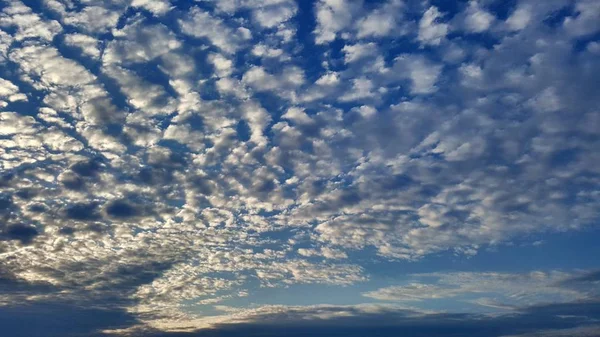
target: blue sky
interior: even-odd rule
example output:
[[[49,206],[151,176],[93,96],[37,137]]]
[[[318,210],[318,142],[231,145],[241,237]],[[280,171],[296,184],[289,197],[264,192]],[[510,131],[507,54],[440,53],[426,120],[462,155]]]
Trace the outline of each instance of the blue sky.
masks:
[[[5,0],[0,3],[0,335],[13,336],[493,336],[598,336],[600,332],[600,230],[600,2],[593,0],[376,0],[104,0]]]

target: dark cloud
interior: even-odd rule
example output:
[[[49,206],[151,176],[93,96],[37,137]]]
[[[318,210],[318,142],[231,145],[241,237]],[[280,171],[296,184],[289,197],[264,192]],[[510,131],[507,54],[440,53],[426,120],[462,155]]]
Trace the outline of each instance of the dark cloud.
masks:
[[[0,195],[0,214],[7,213],[8,213],[11,208],[12,208],[13,204],[12,196],[7,194],[3,194],[5,195]]]
[[[572,277],[560,282],[560,286],[567,288],[576,290],[583,291],[591,296],[600,296],[600,270],[593,270],[581,274],[577,276]]]
[[[79,162],[71,166],[71,170],[77,174],[84,177],[93,177],[102,169],[101,160],[102,159],[96,158],[85,161]]]
[[[106,207],[106,213],[110,216],[120,218],[126,218],[133,217],[139,215],[139,212],[137,208],[124,200],[117,200],[109,203]]]
[[[96,309],[92,307],[84,307],[58,303],[34,303],[23,306],[6,306],[0,307],[0,324],[4,332],[8,332],[11,337],[101,337],[107,335],[100,331],[107,329],[113,329],[126,327],[136,323],[136,319],[131,314],[119,309],[108,310],[104,309]]]
[[[89,203],[77,203],[69,205],[65,208],[65,214],[68,219],[78,220],[83,221],[96,220],[100,218],[100,216],[98,212],[98,208],[99,204],[95,202],[91,202]]]
[[[42,204],[34,204],[29,206],[28,210],[35,213],[41,213],[47,211],[47,207]]]
[[[308,307],[303,309],[298,307],[294,310],[282,310],[278,313],[266,313],[252,316],[252,323],[227,324],[219,324],[210,329],[186,333],[170,333],[146,331],[134,336],[168,337],[206,337],[263,336],[281,337],[286,336],[298,337],[303,336],[327,337],[332,336],[356,337],[375,336],[387,337],[398,336],[425,337],[496,337],[538,332],[544,330],[557,330],[594,325],[594,320],[600,317],[600,302],[588,302],[557,305],[549,305],[524,308],[521,313],[511,315],[491,316],[472,314],[422,314],[410,310],[386,309],[379,308],[370,314],[354,307]],[[330,318],[309,318],[311,314],[326,316],[331,313]],[[342,316],[335,318],[335,313],[344,312]],[[600,336],[600,327],[597,332]]]
[[[71,235],[75,233],[76,231],[77,230],[72,227],[61,227],[63,228],[59,229],[59,233],[65,235]]]
[[[24,188],[26,189],[22,189],[16,192],[15,195],[20,198],[26,200],[32,199],[34,197],[38,194],[38,191],[36,189],[30,188]]]
[[[63,185],[67,188],[73,190],[82,190],[85,186],[85,181],[81,177],[73,175],[74,176],[66,176],[62,181]]]
[[[29,244],[36,236],[40,234],[37,228],[31,225],[19,224],[13,224],[5,227],[0,234],[0,237],[4,237],[5,239],[12,240],[17,240],[24,244]]]
[[[596,270],[598,271],[593,271],[585,274],[581,276],[572,278],[572,279],[565,281],[565,285],[571,282],[596,282],[600,281],[600,270]]]

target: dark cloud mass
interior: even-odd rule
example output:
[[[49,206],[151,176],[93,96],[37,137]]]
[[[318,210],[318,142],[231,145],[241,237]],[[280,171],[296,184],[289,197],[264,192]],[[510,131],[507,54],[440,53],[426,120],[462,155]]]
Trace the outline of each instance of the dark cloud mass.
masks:
[[[32,226],[21,224],[14,224],[6,227],[1,235],[10,240],[18,240],[22,243],[29,243],[33,238],[39,234],[36,228]]]
[[[111,203],[106,207],[106,211],[108,215],[115,217],[130,217],[134,216],[138,214],[137,210],[132,206],[126,202],[122,200],[118,200]]]
[[[600,201],[600,2],[596,0],[446,0],[189,0],[0,0],[0,336],[486,336],[600,336],[598,254]]]

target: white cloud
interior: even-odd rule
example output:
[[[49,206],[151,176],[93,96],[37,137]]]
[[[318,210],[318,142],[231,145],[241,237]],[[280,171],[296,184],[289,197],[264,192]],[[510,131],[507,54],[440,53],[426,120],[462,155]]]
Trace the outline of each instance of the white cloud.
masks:
[[[575,5],[576,15],[567,17],[564,19],[563,26],[567,33],[572,36],[575,37],[587,35],[596,32],[600,29],[600,3],[593,0],[579,0]]]
[[[114,40],[109,43],[103,55],[103,63],[107,64],[126,64],[147,62],[153,59],[181,46],[181,42],[177,40],[174,33],[165,26],[161,24],[155,25],[147,25],[141,20],[126,26],[122,29],[113,31]]]
[[[272,91],[285,98],[292,100],[294,100],[296,95],[295,90],[305,83],[305,76],[303,70],[295,66],[285,67],[279,74],[272,74],[268,72],[262,67],[257,66],[249,69],[242,77],[242,82],[248,85],[256,91]]]
[[[294,107],[292,107],[287,110],[285,114],[281,115],[283,119],[287,119],[299,124],[305,124],[303,125],[309,124],[313,124],[314,122],[302,109]]]
[[[116,26],[119,19],[120,13],[114,11],[100,6],[88,6],[77,12],[64,11],[61,13],[63,24],[75,26],[82,29],[87,32],[92,33],[103,33],[108,31]]]
[[[315,84],[325,86],[335,85],[340,82],[339,77],[338,73],[333,72],[329,72],[320,77],[315,83]]]
[[[495,19],[493,15],[481,8],[479,4],[476,0],[469,1],[468,7],[465,12],[465,25],[467,30],[476,33],[480,33],[485,31],[489,29]]]
[[[246,72],[243,77],[242,81],[247,83],[258,90],[271,90],[276,88],[278,84],[277,79],[273,75],[268,73],[261,67],[253,67]]]
[[[93,58],[99,58],[101,53],[99,46],[99,41],[93,37],[83,34],[79,34],[75,33],[65,35],[65,44],[74,47],[79,48],[84,54]]]
[[[220,77],[229,76],[233,70],[233,62],[227,58],[220,54],[211,54],[208,59],[214,66],[217,73]]]
[[[287,21],[295,15],[297,11],[297,5],[295,1],[291,0],[211,0],[220,12],[221,11],[228,13],[227,14],[232,15],[242,10],[247,10],[251,11],[252,18],[263,28],[273,28]]]
[[[131,71],[117,66],[104,67],[104,72],[109,76],[116,80],[120,84],[120,89],[128,98],[128,103],[133,107],[148,115],[164,115],[172,112],[175,108],[175,103],[172,97],[170,97],[163,87],[157,84],[150,83]]]
[[[39,15],[33,13],[31,9],[23,4],[22,2],[17,0],[18,1],[11,1],[9,6],[5,7],[0,15],[0,26],[17,28],[17,31],[13,38],[18,41],[29,39],[39,39],[45,41],[51,41],[58,34],[62,32],[62,27],[56,20],[45,21],[41,19]]]
[[[292,3],[289,3],[285,6],[277,5],[271,6],[267,6],[257,9],[253,11],[253,16],[256,22],[257,22],[263,27],[267,28],[271,28],[275,27],[284,22],[289,20],[295,15],[297,10],[296,6]]]
[[[69,59],[63,58],[55,48],[36,44],[31,44],[13,51],[10,55],[10,59],[14,62],[18,63],[23,72],[33,74],[39,77],[39,81],[30,80],[35,87],[46,88],[53,86],[79,86],[87,84],[94,81],[95,77],[85,68],[78,63]]]
[[[232,53],[240,49],[251,36],[249,32],[246,28],[242,27],[235,28],[227,26],[223,21],[198,8],[194,8],[187,14],[185,19],[180,19],[179,24],[182,32],[193,37],[206,38],[215,46],[227,53]]]
[[[410,79],[412,84],[410,91],[414,94],[429,94],[437,91],[436,83],[441,74],[443,66],[432,63],[423,57],[410,55],[402,55],[395,59],[394,69],[397,77]]]
[[[285,52],[281,49],[275,48],[271,48],[263,44],[257,44],[252,50],[252,54],[259,57],[263,57],[276,58],[281,57],[284,53]]]
[[[130,6],[136,7],[140,7],[145,9],[153,13],[154,15],[159,16],[164,15],[171,10],[172,6],[168,0],[133,0]]]
[[[317,25],[314,32],[316,36],[314,41],[318,44],[328,43],[334,40],[341,31],[349,27],[352,21],[352,12],[355,6],[354,3],[343,0],[319,0],[315,6]]]
[[[4,107],[8,105],[8,102],[23,101],[28,101],[27,96],[24,94],[19,92],[19,88],[11,82],[0,77],[0,107]]]
[[[8,51],[13,39],[13,37],[5,32],[1,30],[0,31],[0,58],[2,59],[6,59]]]
[[[461,298],[466,302],[509,310],[527,306],[537,305],[554,302],[567,302],[575,300],[584,300],[590,296],[589,289],[572,289],[562,284],[581,274],[556,271],[545,272],[533,271],[529,273],[516,274],[506,273],[488,273],[468,272],[417,274],[412,276],[413,281],[405,285],[388,287],[369,292],[363,293],[364,296],[384,301],[415,302],[446,298]],[[428,283],[418,282],[423,279],[436,280]],[[469,300],[472,296],[477,296],[477,300]]]
[[[361,99],[370,98],[375,96],[376,94],[374,91],[375,87],[372,81],[367,78],[363,77],[361,78],[357,78],[352,80],[352,87],[343,95],[339,97],[339,100],[343,102],[346,101],[355,101]]]
[[[37,132],[37,128],[34,127],[36,123],[33,117],[29,116],[23,116],[19,115],[14,112],[2,112],[0,115],[0,119],[2,122],[2,127],[0,127],[0,134],[4,136],[13,135],[20,133],[29,134],[33,134]]]
[[[524,29],[531,21],[531,8],[527,6],[520,6],[514,11],[506,21],[506,23],[510,29],[515,31]]]
[[[378,53],[376,43],[368,43],[362,44],[358,43],[353,45],[345,45],[342,49],[345,55],[344,59],[346,63],[351,63],[366,57],[372,57]]]
[[[399,0],[390,0],[386,4],[370,13],[358,21],[356,25],[357,27],[357,38],[374,37],[380,37],[398,34],[398,31],[404,32],[400,30],[398,26],[399,22],[397,21],[403,19],[403,15],[402,11],[404,8],[403,2]]]
[[[437,22],[444,16],[439,11],[437,7],[431,6],[423,15],[419,22],[419,26],[418,39],[422,43],[428,45],[439,45],[447,34],[449,29],[448,24]]]

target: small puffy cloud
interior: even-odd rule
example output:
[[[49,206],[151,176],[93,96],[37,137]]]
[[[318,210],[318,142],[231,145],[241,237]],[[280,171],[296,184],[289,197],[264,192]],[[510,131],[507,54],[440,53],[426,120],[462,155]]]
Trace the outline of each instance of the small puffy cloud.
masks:
[[[297,9],[295,3],[284,2],[281,4],[277,4],[269,6],[268,5],[254,10],[253,15],[254,20],[259,23],[263,27],[268,28],[272,28],[277,26],[282,23],[292,18],[296,13]]]
[[[250,11],[252,19],[262,28],[274,28],[279,26],[292,18],[297,13],[297,3],[292,0],[213,0],[207,0],[212,2],[217,9],[230,15],[233,15],[242,11]]]
[[[323,86],[327,86],[334,85],[338,84],[340,81],[339,76],[340,75],[334,72],[330,72],[321,76],[315,83],[315,84]]]
[[[244,74],[242,81],[249,84],[258,90],[268,90],[275,89],[278,84],[276,77],[271,74],[267,73],[262,67],[253,67]]]
[[[431,6],[423,15],[419,22],[418,40],[423,44],[428,45],[439,45],[448,33],[449,28],[448,24],[438,22],[444,15],[439,11],[437,7]]]
[[[111,65],[103,69],[107,75],[113,78],[119,83],[121,90],[127,97],[130,105],[148,115],[152,115],[167,114],[174,110],[174,100],[165,90],[163,86],[149,82],[133,72],[121,67]]]
[[[402,55],[395,59],[394,70],[396,71],[395,75],[401,78],[408,78],[411,82],[410,92],[414,94],[429,94],[437,91],[436,83],[442,72],[443,65],[434,64],[423,57],[410,55]]]
[[[90,83],[95,80],[95,76],[89,72],[86,68],[73,60],[62,57],[57,49],[40,44],[30,44],[14,51],[10,55],[10,59],[14,62],[18,63],[21,70],[25,73],[40,77],[38,81],[35,81],[31,78],[27,79],[36,87],[41,88],[48,88],[54,86],[68,86],[72,87],[81,86]]]
[[[102,59],[105,64],[126,64],[146,62],[151,60],[181,46],[181,42],[177,40],[174,33],[165,26],[161,24],[155,25],[147,25],[141,20],[126,26],[122,29],[112,31],[115,38],[106,48]]]
[[[566,17],[563,22],[563,27],[568,34],[574,37],[585,36],[597,32],[600,28],[600,23],[598,23],[600,18],[600,4],[593,0],[580,0],[575,5],[575,15]]]
[[[227,76],[230,75],[233,70],[233,63],[231,60],[220,54],[211,54],[208,59],[214,66],[217,74],[221,77]]]
[[[350,26],[352,22],[353,11],[355,6],[353,3],[345,0],[319,0],[315,5],[317,24],[314,32],[315,36],[315,43],[320,44],[329,43],[335,39],[339,33]]]
[[[19,92],[19,88],[11,82],[0,77],[0,107],[5,107],[9,102],[22,101],[27,101],[27,96]]]
[[[475,33],[480,33],[488,30],[491,25],[495,19],[495,17],[480,6],[476,0],[471,0],[465,12],[465,17],[464,21],[465,27],[467,31]]]
[[[257,44],[252,50],[252,54],[258,57],[278,58],[282,56],[285,52],[281,49],[277,48],[271,48],[263,44]]]
[[[119,19],[120,13],[104,7],[98,6],[87,6],[79,11],[67,11],[63,9],[59,11],[62,16],[62,21],[65,25],[69,25],[77,27],[89,33],[95,34],[98,33],[104,33],[115,27]]]
[[[273,91],[283,97],[293,99],[295,95],[295,90],[305,83],[305,76],[303,70],[295,66],[286,67],[279,73],[274,74],[267,72],[263,67],[257,66],[251,68],[245,72],[242,78],[242,82],[255,90],[260,92],[269,91]]]
[[[171,10],[172,6],[168,0],[134,0],[131,2],[131,6],[136,7],[143,8],[149,11],[155,15],[160,16],[165,14]]]
[[[370,98],[374,97],[376,94],[374,90],[376,89],[374,83],[366,77],[358,78],[352,80],[352,87],[343,95],[339,97],[339,100],[343,102],[348,101],[353,101]]]
[[[47,21],[43,19],[20,1],[11,1],[7,7],[5,7],[0,15],[0,27],[13,28],[17,30],[13,37],[15,40],[20,41],[27,39],[38,39],[44,41],[51,41],[57,34],[61,33],[63,29],[59,22],[52,20]]]
[[[367,43],[363,44],[346,45],[342,50],[345,55],[344,59],[346,63],[351,63],[366,57],[372,57],[377,54],[377,48],[376,44],[372,43]]]
[[[240,49],[251,36],[249,30],[243,27],[230,27],[220,19],[196,7],[189,12],[184,19],[179,19],[179,24],[182,32],[190,36],[200,38],[206,38],[216,47],[227,53],[232,53]]]
[[[302,109],[294,107],[288,109],[286,113],[282,116],[282,118],[290,120],[301,125],[306,124],[311,124],[314,122]]]
[[[532,9],[528,6],[519,6],[513,11],[506,21],[507,26],[512,30],[515,31],[524,29],[528,24],[531,20],[532,16],[531,11]]]
[[[80,49],[84,54],[93,58],[97,58],[100,56],[101,52],[99,48],[100,42],[93,37],[83,34],[79,34],[75,33],[65,35],[65,41],[64,39],[66,45]]]
[[[398,30],[404,33],[399,27],[399,22],[398,21],[403,19],[404,2],[397,0],[391,0],[359,20],[356,25],[357,33],[357,38],[374,37],[381,37],[398,34]]]

